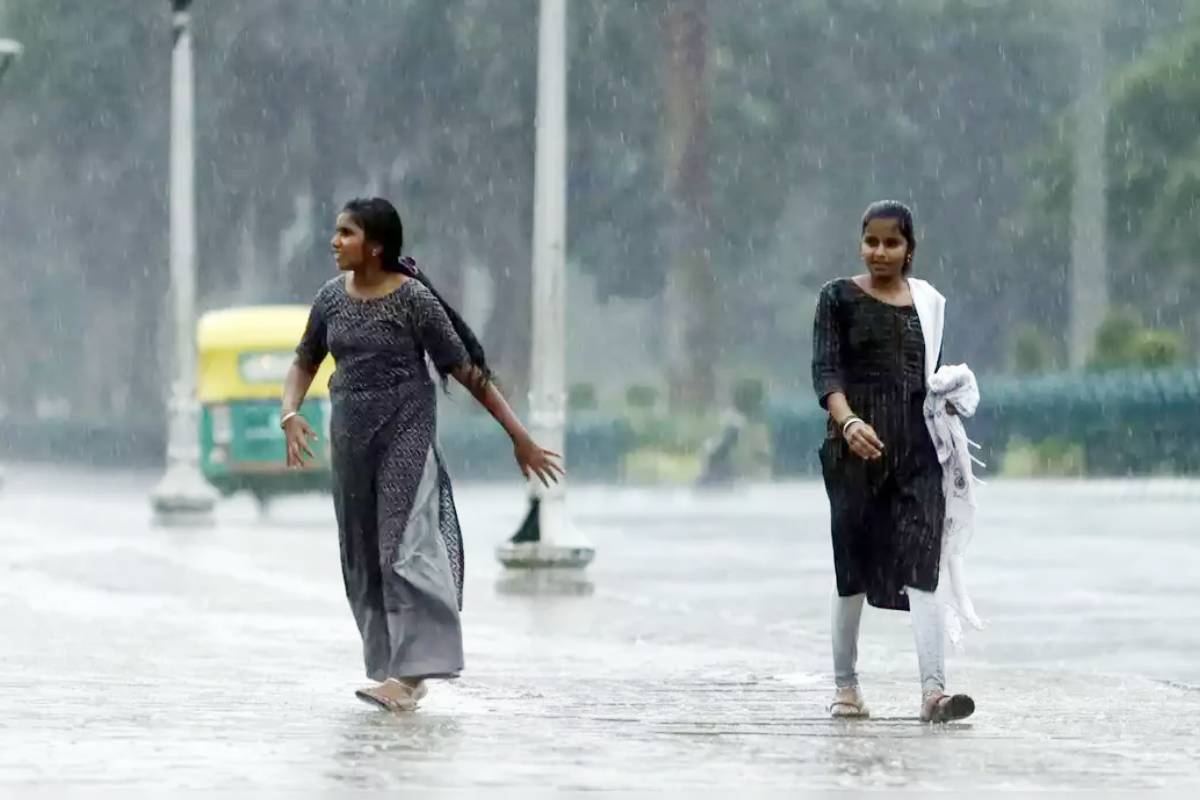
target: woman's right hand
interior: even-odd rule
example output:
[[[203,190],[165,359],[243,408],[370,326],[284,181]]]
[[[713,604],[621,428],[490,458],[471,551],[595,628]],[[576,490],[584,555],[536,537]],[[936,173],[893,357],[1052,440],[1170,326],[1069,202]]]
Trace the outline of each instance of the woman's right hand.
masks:
[[[856,420],[850,424],[849,428],[845,430],[843,436],[852,452],[866,460],[876,460],[882,457],[884,445],[870,425],[861,420]]]
[[[316,458],[309,445],[309,441],[315,441],[319,438],[305,418],[298,414],[289,418],[284,424],[284,431],[287,448],[286,463],[289,468],[301,468],[306,466],[305,456],[310,459]]]

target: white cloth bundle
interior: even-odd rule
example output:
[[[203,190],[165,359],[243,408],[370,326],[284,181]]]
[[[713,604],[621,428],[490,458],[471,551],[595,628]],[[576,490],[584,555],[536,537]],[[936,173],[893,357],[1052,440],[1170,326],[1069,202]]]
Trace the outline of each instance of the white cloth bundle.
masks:
[[[967,592],[963,564],[966,551],[974,532],[975,501],[973,464],[985,465],[971,454],[970,447],[979,447],[967,437],[963,420],[975,414],[980,397],[975,376],[966,364],[940,367],[929,381],[924,408],[925,419],[942,466],[945,511],[938,592],[943,601],[947,638],[959,649],[962,645],[964,620],[978,631],[984,627]],[[947,403],[951,404],[957,413],[949,413]]]
[[[910,277],[909,285],[925,339],[926,349],[925,365],[927,392],[924,411],[927,427],[936,448],[943,472],[945,511],[938,593],[943,602],[947,637],[957,649],[962,649],[963,620],[978,630],[984,627],[967,592],[964,573],[965,550],[973,535],[975,507],[973,463],[984,465],[970,454],[970,446],[979,447],[967,437],[962,419],[975,413],[980,397],[975,376],[965,364],[936,368],[941,355],[945,315],[945,298],[929,282]],[[953,415],[945,409],[949,401],[958,413]]]

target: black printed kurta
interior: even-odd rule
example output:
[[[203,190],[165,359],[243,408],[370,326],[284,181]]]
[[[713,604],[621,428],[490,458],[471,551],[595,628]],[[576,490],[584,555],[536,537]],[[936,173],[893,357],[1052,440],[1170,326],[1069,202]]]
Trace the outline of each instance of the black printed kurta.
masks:
[[[894,306],[872,297],[847,277],[827,283],[820,292],[814,326],[812,373],[814,388],[823,408],[830,392],[844,391],[853,412],[873,427],[885,446],[883,458],[869,462],[852,453],[831,419],[819,454],[831,510],[833,553],[838,592],[843,597],[865,592],[871,606],[907,611],[906,586],[931,592],[937,588],[944,509],[941,468],[925,423],[922,408],[925,396],[925,343],[916,309]]]
[[[469,362],[468,354],[439,302],[423,284],[412,278],[388,295],[372,299],[353,299],[340,275],[324,285],[313,302],[308,325],[296,352],[300,363],[314,369],[330,351],[337,362],[330,384],[332,411],[330,428],[334,499],[345,589],[362,638],[367,676],[380,681],[390,677],[453,677],[463,668],[460,619],[463,572],[462,544],[449,478],[436,447],[436,387],[426,366],[426,354],[440,367],[451,368]]]

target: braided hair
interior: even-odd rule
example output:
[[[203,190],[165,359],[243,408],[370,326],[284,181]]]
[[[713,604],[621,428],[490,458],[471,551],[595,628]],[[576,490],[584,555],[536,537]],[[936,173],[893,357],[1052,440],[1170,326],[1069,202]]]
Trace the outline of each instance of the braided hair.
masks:
[[[363,230],[365,238],[379,244],[382,249],[380,257],[382,266],[386,271],[401,273],[422,283],[442,306],[454,329],[466,348],[471,364],[475,369],[479,385],[484,385],[492,380],[493,374],[488,364],[483,347],[475,333],[458,312],[440,294],[425,273],[419,269],[411,257],[401,255],[403,243],[403,226],[401,218],[395,207],[386,198],[354,198],[344,205],[343,212],[352,217]],[[448,374],[438,367],[439,373],[444,382]]]

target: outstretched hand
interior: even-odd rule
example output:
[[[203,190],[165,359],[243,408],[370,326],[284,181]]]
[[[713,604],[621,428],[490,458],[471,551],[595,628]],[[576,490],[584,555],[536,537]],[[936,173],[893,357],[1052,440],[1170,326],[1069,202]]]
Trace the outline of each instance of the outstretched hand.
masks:
[[[548,488],[551,483],[557,483],[560,477],[565,476],[565,471],[561,465],[561,455],[541,447],[529,437],[517,440],[514,444],[514,456],[523,475],[528,480],[533,474]]]

